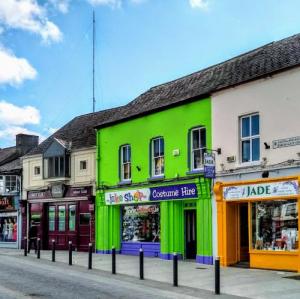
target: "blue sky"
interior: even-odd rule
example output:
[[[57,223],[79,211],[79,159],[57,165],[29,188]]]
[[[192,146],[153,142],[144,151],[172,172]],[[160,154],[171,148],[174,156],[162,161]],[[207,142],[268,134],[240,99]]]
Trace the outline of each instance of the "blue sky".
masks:
[[[42,140],[75,116],[92,111],[92,10],[96,12],[96,111],[127,103],[152,86],[169,81],[222,61],[265,44],[300,32],[300,0],[254,0],[250,1],[232,0],[45,0],[0,0],[0,147],[14,145],[14,135],[20,132],[40,134]]]

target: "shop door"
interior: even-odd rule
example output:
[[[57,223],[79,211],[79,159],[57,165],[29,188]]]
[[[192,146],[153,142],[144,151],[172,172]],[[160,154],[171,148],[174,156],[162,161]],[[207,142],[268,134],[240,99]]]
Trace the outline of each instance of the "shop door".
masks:
[[[76,217],[76,212],[77,206],[75,203],[61,203],[57,204],[49,204],[48,209],[48,248],[51,248],[52,244],[52,240],[56,240],[56,248],[60,250],[68,250],[68,242],[72,240],[73,247],[77,248],[78,244],[77,243]]]
[[[240,242],[240,256],[239,260],[242,262],[249,262],[249,238],[248,233],[249,235],[248,226],[248,204],[240,204],[239,207],[239,222]]]
[[[185,213],[185,238],[186,258],[189,259],[196,259],[196,214],[196,210],[186,210]]]

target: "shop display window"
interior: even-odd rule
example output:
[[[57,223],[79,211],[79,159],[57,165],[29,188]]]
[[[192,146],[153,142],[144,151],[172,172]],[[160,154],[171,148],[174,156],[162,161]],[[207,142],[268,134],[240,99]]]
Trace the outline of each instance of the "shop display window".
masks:
[[[253,248],[259,250],[274,250],[281,251],[285,250],[292,251],[298,249],[298,209],[297,200],[277,200],[275,201],[264,201],[252,203],[252,240]]]
[[[66,211],[65,206],[59,206],[58,209],[58,225],[59,231],[65,231],[65,225]]]
[[[49,206],[48,216],[49,222],[49,231],[54,231],[55,229],[55,206]]]
[[[76,215],[76,206],[74,205],[69,205],[69,231],[75,231]]]
[[[11,242],[9,243],[17,242],[17,234],[18,236],[17,229],[17,216],[11,216],[7,213],[2,213],[4,214],[0,215],[0,242]]]
[[[123,229],[122,234],[122,241],[129,242],[160,242],[160,228],[159,205],[133,205],[131,206],[124,206],[122,216],[122,225]]]

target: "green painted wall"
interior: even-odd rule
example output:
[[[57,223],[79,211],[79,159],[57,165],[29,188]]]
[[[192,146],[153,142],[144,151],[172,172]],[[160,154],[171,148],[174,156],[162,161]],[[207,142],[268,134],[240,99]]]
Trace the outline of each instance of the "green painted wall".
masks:
[[[211,199],[209,192],[209,180],[192,179],[185,181],[175,181],[167,183],[162,182],[151,184],[147,182],[150,175],[149,149],[151,139],[158,136],[164,137],[165,149],[165,180],[186,178],[189,170],[188,159],[188,133],[191,128],[205,125],[207,137],[207,148],[211,148],[211,100],[208,98],[165,110],[98,130],[97,135],[97,185],[100,189],[105,186],[114,187],[118,191],[119,175],[119,146],[125,144],[130,144],[132,156],[132,184],[144,183],[144,187],[170,185],[193,182],[197,184],[198,188],[199,198],[196,202],[197,216],[197,255],[212,256]],[[169,253],[176,252],[184,254],[184,206],[186,201],[165,201],[160,204],[161,214],[161,253]],[[98,192],[96,200],[96,249],[102,251],[110,250],[113,244],[118,250],[120,246],[120,206],[105,206],[103,192]],[[180,155],[174,157],[172,153],[174,149],[179,149]],[[135,166],[141,167],[139,172]],[[129,185],[126,189],[132,189]]]

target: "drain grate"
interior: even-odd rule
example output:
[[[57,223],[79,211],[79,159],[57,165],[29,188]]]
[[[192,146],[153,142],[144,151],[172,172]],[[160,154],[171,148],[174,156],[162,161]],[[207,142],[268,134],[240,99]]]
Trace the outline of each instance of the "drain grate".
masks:
[[[202,270],[206,270],[208,268],[202,267],[197,267],[194,269]]]

